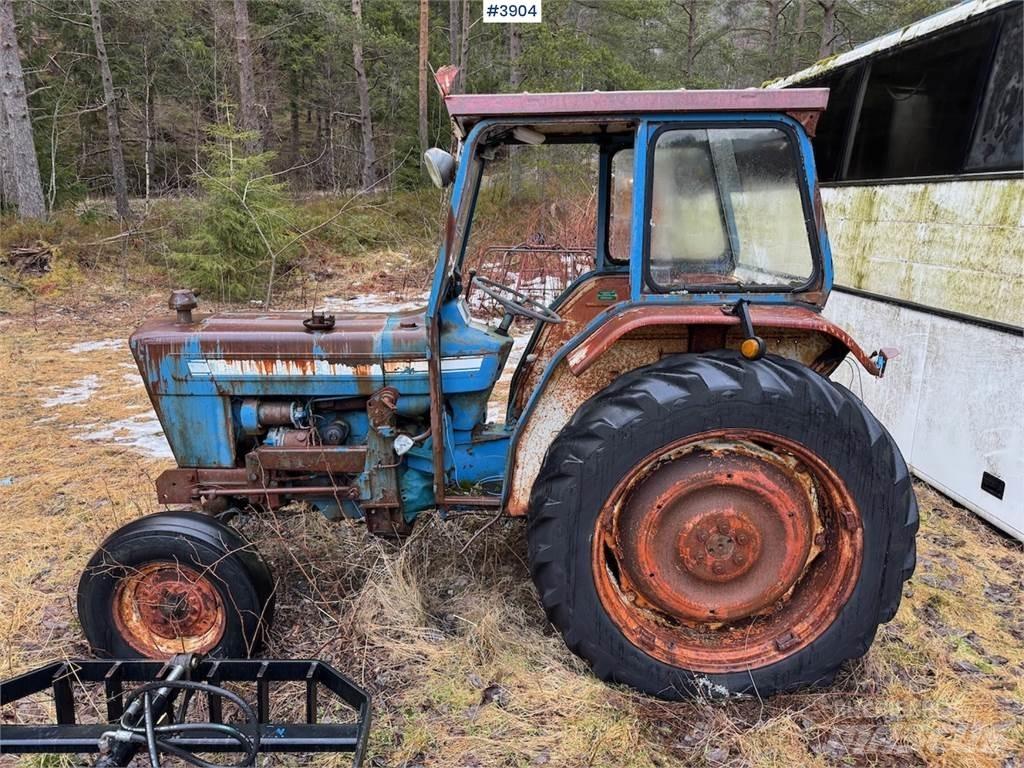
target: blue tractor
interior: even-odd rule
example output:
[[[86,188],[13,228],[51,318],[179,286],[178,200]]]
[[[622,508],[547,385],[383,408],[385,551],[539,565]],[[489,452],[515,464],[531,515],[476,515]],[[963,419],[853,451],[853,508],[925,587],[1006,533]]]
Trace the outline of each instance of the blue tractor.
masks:
[[[178,465],[157,479],[158,500],[169,510],[131,522],[105,540],[80,579],[78,606],[82,627],[96,653],[118,658],[193,653],[225,658],[251,655],[273,618],[272,575],[252,544],[224,522],[235,509],[305,501],[331,519],[358,519],[378,535],[403,536],[425,510],[491,509],[526,520],[530,568],[549,620],[600,678],[668,698],[697,694],[770,693],[829,682],[843,661],[865,654],[880,623],[892,619],[915,562],[916,504],[907,468],[892,438],[856,396],[827,377],[849,354],[871,375],[882,376],[888,355],[864,350],[821,314],[832,285],[832,268],[810,138],[828,91],[792,89],[445,96],[459,151],[429,150],[424,160],[436,185],[450,188],[450,209],[426,307],[388,313],[232,312],[201,316],[190,291],[172,294],[173,315],[147,323],[131,337],[131,348]],[[598,154],[596,247],[590,267],[550,304],[469,271],[464,260],[482,173],[512,145],[553,146],[591,144]],[[486,405],[514,346],[509,331],[516,317],[534,322],[533,334],[512,379],[506,419],[489,423]],[[500,324],[473,319],[466,296],[481,291],[503,309]]]

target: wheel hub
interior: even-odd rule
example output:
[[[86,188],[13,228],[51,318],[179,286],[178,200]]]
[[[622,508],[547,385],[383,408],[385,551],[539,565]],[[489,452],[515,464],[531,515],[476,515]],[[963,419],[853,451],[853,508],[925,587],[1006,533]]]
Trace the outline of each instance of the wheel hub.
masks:
[[[705,581],[724,582],[733,580],[748,572],[760,556],[761,536],[752,521],[745,516],[725,513],[711,513],[698,516],[688,524],[680,535],[679,548],[682,565],[687,572]]]
[[[635,644],[664,661],[695,670],[724,671],[783,657],[810,641],[830,623],[848,595],[859,569],[862,536],[858,512],[842,483],[820,458],[782,436],[750,431],[726,430],[685,439],[644,460],[618,485],[598,518],[601,535],[594,538],[594,570],[599,596],[611,618]]]
[[[704,448],[690,451],[663,463],[635,485],[619,509],[617,545],[623,570],[649,604],[679,620],[714,622],[729,621],[768,611],[794,584],[807,565],[816,522],[809,487],[765,451],[736,444],[710,444]]]
[[[114,599],[114,620],[122,635],[136,651],[146,656],[156,657],[185,652],[205,653],[214,647],[222,637],[226,623],[224,606],[219,593],[208,577],[201,575],[190,567],[175,563],[154,563],[138,569],[127,576],[118,585]]]

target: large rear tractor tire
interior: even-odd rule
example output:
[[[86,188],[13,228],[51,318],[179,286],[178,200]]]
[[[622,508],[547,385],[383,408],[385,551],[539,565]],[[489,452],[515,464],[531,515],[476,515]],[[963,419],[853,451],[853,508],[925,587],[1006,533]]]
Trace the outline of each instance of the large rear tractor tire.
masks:
[[[235,530],[207,515],[185,511],[153,514],[131,522],[109,536],[90,560],[81,578],[78,590],[78,615],[85,634],[94,652],[104,657],[165,659],[177,653],[199,653],[222,658],[251,656],[260,645],[272,619],[274,583],[269,568],[252,545]]]
[[[530,567],[547,614],[572,651],[590,663],[596,676],[666,698],[752,694],[764,696],[805,686],[830,684],[842,663],[867,652],[879,624],[892,619],[899,605],[903,583],[914,570],[917,507],[908,470],[892,438],[854,394],[794,361],[772,356],[752,363],[729,350],[707,354],[673,356],[625,375],[581,407],[550,448],[532,494],[528,536]]]

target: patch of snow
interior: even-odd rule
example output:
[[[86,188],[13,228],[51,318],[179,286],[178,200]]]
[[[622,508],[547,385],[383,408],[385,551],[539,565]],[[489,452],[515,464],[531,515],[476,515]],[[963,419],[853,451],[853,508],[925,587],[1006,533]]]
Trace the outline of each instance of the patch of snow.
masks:
[[[43,405],[48,408],[63,405],[81,404],[89,400],[98,388],[100,383],[99,375],[91,374],[77,381],[70,387],[63,389],[54,397],[43,400]]]
[[[74,354],[110,349],[120,349],[127,343],[122,339],[109,338],[101,340],[83,342],[77,343],[68,348],[67,351]]]
[[[493,390],[491,398],[488,402],[487,421],[491,423],[496,423],[504,421],[512,377],[519,365],[532,334],[526,333],[519,335],[513,335],[513,346],[500,377]]]
[[[720,684],[712,682],[708,677],[697,674],[692,678],[700,695],[707,699],[741,698],[740,694],[733,694],[726,688]]]
[[[155,458],[174,458],[162,429],[160,422],[152,412],[148,412],[113,422],[101,429],[95,429],[95,424],[77,425],[86,431],[79,433],[78,437],[85,440],[116,444],[129,447],[144,455]]]
[[[340,297],[326,297],[323,301],[323,309],[329,312],[358,312],[385,313],[409,311],[426,307],[429,295],[425,293],[405,299],[386,294],[371,293],[345,299]]]

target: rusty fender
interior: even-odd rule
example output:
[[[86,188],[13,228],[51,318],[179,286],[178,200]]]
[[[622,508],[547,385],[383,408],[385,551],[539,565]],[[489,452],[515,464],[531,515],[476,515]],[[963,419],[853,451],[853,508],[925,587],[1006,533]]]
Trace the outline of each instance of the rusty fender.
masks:
[[[721,306],[633,306],[618,313],[552,358],[521,418],[510,452],[505,508],[510,516],[526,516],[533,483],[539,472],[548,448],[579,406],[627,372],[655,362],[670,354],[706,352],[722,348],[737,349],[742,339],[738,318],[722,311]],[[769,353],[797,360],[824,376],[830,374],[851,353],[871,376],[880,376],[879,367],[847,333],[811,308],[750,306],[754,328],[767,344]]]

